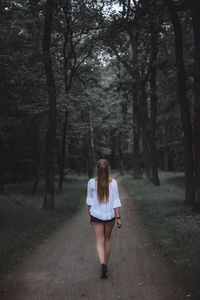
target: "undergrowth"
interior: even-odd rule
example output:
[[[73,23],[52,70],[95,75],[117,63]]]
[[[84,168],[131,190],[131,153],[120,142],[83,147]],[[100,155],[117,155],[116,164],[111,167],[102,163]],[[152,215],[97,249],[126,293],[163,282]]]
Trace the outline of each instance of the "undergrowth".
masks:
[[[165,258],[171,261],[179,275],[183,277],[189,289],[194,290],[199,296],[200,285],[199,281],[200,275],[200,262],[199,258],[200,248],[200,215],[192,213],[192,207],[184,205],[184,180],[183,175],[170,173],[160,173],[161,182],[161,186],[154,186],[150,183],[147,183],[144,179],[135,181],[131,175],[126,175],[118,178],[123,184],[134,203],[143,221],[151,235],[154,243],[164,254]]]
[[[58,228],[74,214],[83,204],[86,187],[87,177],[75,176],[65,180],[62,191],[55,190],[55,209],[52,211],[42,209],[43,199],[43,182],[40,183],[34,196],[30,193],[33,182],[28,182],[7,186],[4,197],[0,202],[0,276],[3,276],[15,266],[17,262],[21,261],[25,255],[43,240],[47,238],[52,232]]]

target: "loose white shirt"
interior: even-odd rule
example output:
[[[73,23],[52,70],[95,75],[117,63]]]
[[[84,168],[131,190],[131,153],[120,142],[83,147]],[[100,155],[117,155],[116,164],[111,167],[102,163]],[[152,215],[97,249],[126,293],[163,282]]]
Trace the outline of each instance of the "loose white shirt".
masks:
[[[121,202],[119,197],[117,180],[113,179],[109,184],[109,198],[107,202],[105,201],[101,203],[98,201],[97,192],[97,181],[93,178],[88,181],[87,190],[87,194],[86,201],[87,205],[91,206],[90,211],[91,215],[102,220],[109,220],[115,217],[115,213],[114,208],[121,207]]]

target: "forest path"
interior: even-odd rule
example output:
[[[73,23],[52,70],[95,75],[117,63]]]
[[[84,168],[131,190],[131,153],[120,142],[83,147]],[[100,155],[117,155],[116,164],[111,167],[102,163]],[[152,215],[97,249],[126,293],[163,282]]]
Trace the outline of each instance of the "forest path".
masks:
[[[115,224],[112,234],[111,241],[111,255],[109,263],[109,279],[104,280],[100,279],[100,266],[97,258],[94,233],[92,227],[88,222],[87,210],[86,206],[75,215],[61,228],[55,232],[45,241],[19,265],[16,267],[15,271],[9,274],[1,286],[0,297],[1,300],[76,300],[82,299],[91,300],[131,300],[135,299],[140,300],[171,300],[188,299],[179,286],[178,286],[173,274],[169,271],[168,267],[152,244],[149,236],[139,218],[132,202],[122,185],[119,183],[119,191],[122,204],[121,212],[123,225],[119,230]]]

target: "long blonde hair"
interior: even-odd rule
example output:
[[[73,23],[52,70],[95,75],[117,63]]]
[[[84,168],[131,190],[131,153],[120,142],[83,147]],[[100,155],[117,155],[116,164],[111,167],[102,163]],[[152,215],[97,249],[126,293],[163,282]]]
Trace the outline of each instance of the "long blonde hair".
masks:
[[[104,201],[106,197],[106,202],[108,202],[109,196],[109,165],[108,161],[104,159],[100,159],[97,163],[97,193],[98,199],[100,203],[104,202]]]

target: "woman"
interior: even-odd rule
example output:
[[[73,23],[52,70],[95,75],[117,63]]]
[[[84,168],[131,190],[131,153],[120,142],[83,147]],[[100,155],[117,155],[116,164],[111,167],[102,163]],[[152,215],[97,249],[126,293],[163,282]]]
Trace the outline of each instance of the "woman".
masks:
[[[120,217],[120,211],[121,203],[119,198],[117,181],[109,177],[109,165],[108,161],[104,159],[100,159],[97,163],[97,177],[89,180],[88,182],[86,204],[87,202],[88,208],[89,220],[93,227],[95,233],[96,239],[96,243],[97,251],[102,270],[101,279],[107,278],[107,266],[110,254],[110,239],[112,230],[115,222],[116,217],[118,228],[121,228],[122,225]]]

